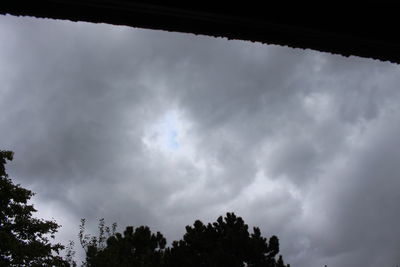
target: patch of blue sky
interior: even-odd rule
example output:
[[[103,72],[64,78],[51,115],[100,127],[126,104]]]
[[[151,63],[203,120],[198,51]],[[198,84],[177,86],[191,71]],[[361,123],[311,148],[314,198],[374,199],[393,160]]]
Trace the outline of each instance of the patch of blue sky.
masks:
[[[168,134],[168,148],[171,150],[178,150],[180,146],[180,143],[178,141],[178,132],[174,129],[170,129],[169,133]]]

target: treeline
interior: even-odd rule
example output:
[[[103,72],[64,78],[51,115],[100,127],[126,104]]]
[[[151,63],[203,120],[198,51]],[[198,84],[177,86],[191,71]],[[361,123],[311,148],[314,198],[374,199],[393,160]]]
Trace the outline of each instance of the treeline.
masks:
[[[85,220],[81,223],[79,236],[81,244],[86,253],[85,265],[102,267],[111,266],[143,266],[156,267],[163,266],[168,267],[233,266],[286,267],[282,258],[279,254],[279,240],[275,235],[269,239],[262,237],[260,229],[254,226],[252,234],[241,217],[237,217],[234,213],[227,213],[225,217],[220,216],[216,222],[205,224],[198,220],[191,226],[186,226],[186,232],[181,240],[173,242],[171,247],[166,247],[167,241],[160,232],[154,233],[146,226],[134,227],[128,226],[122,234],[115,232],[115,227],[106,227],[101,219],[99,226],[99,234],[96,238],[84,234],[85,228]],[[70,261],[71,265],[76,264]]]
[[[172,242],[171,246],[167,247],[167,241],[160,232],[153,233],[148,226],[133,227],[128,225],[123,233],[116,232],[116,223],[110,227],[105,225],[104,220],[100,220],[98,236],[92,236],[85,233],[85,219],[81,220],[79,235],[80,243],[85,252],[85,259],[80,265],[90,267],[126,267],[130,266],[139,267],[218,267],[222,266],[237,267],[291,267],[285,264],[282,257],[279,253],[279,240],[275,235],[268,239],[263,237],[259,228],[255,226],[251,232],[241,217],[237,217],[234,213],[227,213],[224,217],[220,216],[215,222],[206,224],[198,220],[191,226],[186,226],[186,231],[182,239]],[[58,243],[53,245],[48,238],[53,239],[60,225],[53,221],[49,221],[33,218],[32,214],[37,211],[27,201],[35,194],[19,185],[14,185],[5,170],[6,161],[13,159],[13,152],[0,150],[0,266],[49,266],[72,267],[79,266],[74,258],[75,252],[71,242],[67,247],[65,256],[61,258],[60,253],[66,247]]]

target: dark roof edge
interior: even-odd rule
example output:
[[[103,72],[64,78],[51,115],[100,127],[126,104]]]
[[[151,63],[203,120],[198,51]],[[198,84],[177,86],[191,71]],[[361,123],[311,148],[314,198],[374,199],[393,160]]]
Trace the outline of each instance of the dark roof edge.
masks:
[[[187,5],[171,4],[163,4],[156,1],[147,1],[83,0],[79,1],[69,0],[41,0],[26,2],[15,0],[0,4],[0,14],[9,14],[19,16],[32,16],[42,18],[47,18],[131,26],[135,27],[206,35],[271,44],[281,45],[296,48],[310,49],[348,56],[352,55],[388,61],[395,63],[400,63],[400,43],[393,38],[394,32],[389,37],[382,34],[382,27],[392,27],[388,24],[372,25],[377,28],[370,34],[361,27],[347,30],[345,23],[351,23],[346,17],[340,24],[335,24],[321,16],[314,18],[304,18],[312,13],[305,13],[304,16],[297,15],[285,18],[271,12],[265,16],[254,8],[253,10],[248,8],[241,10],[233,8],[221,11],[208,6],[202,7]],[[370,19],[366,15],[365,20]],[[372,26],[366,23],[366,27]]]

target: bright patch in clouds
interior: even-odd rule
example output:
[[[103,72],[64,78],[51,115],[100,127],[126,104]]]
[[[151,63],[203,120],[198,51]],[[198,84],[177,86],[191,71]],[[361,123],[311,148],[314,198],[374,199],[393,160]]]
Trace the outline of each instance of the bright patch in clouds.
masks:
[[[319,122],[328,120],[334,114],[335,114],[334,104],[332,98],[326,93],[312,93],[304,97],[303,101],[305,110]]]
[[[146,129],[143,137],[142,141],[148,149],[165,154],[170,155],[178,155],[184,153],[187,148],[186,146],[188,141],[187,133],[188,127],[188,123],[184,119],[182,115],[179,111],[175,110],[170,110],[165,113],[160,117]]]

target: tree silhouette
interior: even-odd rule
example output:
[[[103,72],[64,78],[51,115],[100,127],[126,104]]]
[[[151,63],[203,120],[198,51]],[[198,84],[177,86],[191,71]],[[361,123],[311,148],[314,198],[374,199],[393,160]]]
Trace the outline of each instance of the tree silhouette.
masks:
[[[159,231],[155,234],[150,231],[149,227],[145,226],[141,226],[135,229],[131,226],[127,226],[123,234],[115,233],[116,224],[113,224],[112,231],[110,231],[110,228],[104,225],[104,220],[101,218],[99,226],[99,237],[90,237],[90,235],[84,235],[85,227],[84,228],[85,221],[81,220],[81,230],[79,235],[81,243],[85,250],[86,254],[86,265],[89,267],[126,267],[131,266],[150,267],[163,266],[164,252],[166,244],[166,240]],[[108,237],[106,243],[103,242],[105,236],[104,232]]]
[[[269,241],[261,236],[260,228],[255,227],[251,236],[248,230],[248,225],[246,225],[241,217],[236,217],[235,213],[227,213],[225,217],[220,216],[215,223],[205,225],[199,220],[195,221],[193,227],[187,226],[183,240],[173,242],[169,257],[170,266],[193,266],[197,267],[204,266],[223,266],[240,267],[244,266],[259,267],[285,267],[282,257],[280,255],[278,260],[275,259],[279,251],[279,241],[276,236],[272,236]]]
[[[158,232],[154,235],[147,226],[142,226],[135,229],[131,226],[127,227],[123,234],[117,233],[109,234],[106,242],[103,246],[100,241],[103,232],[111,232],[104,227],[104,222],[99,224],[99,229],[105,228],[107,231],[101,230],[98,238],[84,235],[84,219],[80,234],[81,243],[86,252],[86,263],[88,267],[116,266],[155,267],[161,266],[166,267],[226,267],[290,267],[290,265],[285,265],[281,255],[277,258],[279,251],[279,240],[275,235],[268,239],[261,236],[261,231],[258,227],[253,228],[253,233],[249,234],[248,227],[241,217],[236,217],[235,213],[227,213],[225,217],[220,216],[216,222],[205,225],[199,220],[195,221],[193,226],[187,226],[183,239],[173,242],[171,247],[166,248],[166,239]]]
[[[13,183],[6,172],[5,165],[7,160],[11,161],[14,154],[10,151],[4,151],[0,150],[0,244],[0,266],[69,266],[60,256],[54,254],[58,254],[64,247],[60,244],[50,244],[48,234],[52,239],[60,226],[55,221],[46,221],[41,219],[33,218],[31,214],[37,211],[32,205],[27,204],[28,200],[35,194],[31,191]]]

